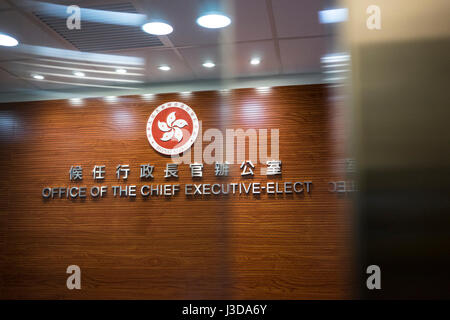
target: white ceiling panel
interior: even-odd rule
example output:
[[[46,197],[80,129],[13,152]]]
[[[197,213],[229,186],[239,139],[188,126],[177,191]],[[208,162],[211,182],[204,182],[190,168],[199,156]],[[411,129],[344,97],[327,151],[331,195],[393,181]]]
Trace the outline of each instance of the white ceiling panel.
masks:
[[[111,90],[118,89],[116,90],[138,89],[140,85],[117,83],[109,83],[79,79],[70,79],[46,75],[45,80],[35,80],[33,79],[27,80],[43,90],[68,90],[69,93],[72,90],[78,91],[79,90]]]
[[[271,39],[267,41],[264,41],[241,43],[234,45],[229,45],[228,47],[230,51],[234,51],[234,55],[228,61],[229,68],[235,72],[231,76],[239,77],[262,76],[277,74],[279,73],[279,64],[275,49],[274,43]],[[253,58],[259,58],[261,61],[259,65],[251,65],[249,61]]]
[[[180,81],[195,78],[195,75],[191,70],[185,61],[178,55],[174,49],[170,48],[166,49],[144,50],[127,51],[127,55],[130,55],[134,57],[141,57],[145,59],[145,74],[149,82],[154,82]],[[168,71],[159,70],[158,67],[163,65],[167,65],[172,69]]]
[[[323,35],[325,31],[324,25],[320,24],[318,18],[318,11],[322,10],[322,1],[316,0],[276,0],[272,2],[273,10],[277,32],[277,36],[281,38],[286,37],[299,37]]]
[[[223,57],[229,57],[232,53],[228,52],[225,50],[221,50],[224,46],[221,47],[217,46],[208,46],[204,47],[198,47],[179,49],[179,51],[186,61],[197,77],[202,79],[213,78],[223,78],[224,76],[223,72],[227,71],[224,66],[224,62]],[[213,68],[206,68],[201,65],[206,61],[211,61],[217,65]]]
[[[74,88],[74,86],[70,84],[56,83],[42,81],[34,80],[29,80],[32,81],[34,85],[38,86],[41,90],[58,90]]]
[[[284,73],[303,73],[320,72],[321,68],[320,57],[326,53],[326,37],[322,38],[301,39],[283,40],[279,40],[280,47],[281,59]]]
[[[45,26],[40,27],[33,22],[26,16],[16,11],[10,10],[0,12],[0,28],[1,32],[8,34],[14,37],[19,41],[20,45],[16,47],[0,47],[0,61],[11,60],[26,56],[33,53],[34,48],[40,47],[63,48],[63,40],[58,37],[54,37],[52,34],[45,31]]]
[[[40,46],[58,47],[63,48],[62,44],[64,43],[62,39],[46,31],[46,27],[35,22],[23,14],[16,11],[5,11],[0,13],[0,30],[13,36],[22,44]]]
[[[229,3],[233,3],[233,12],[230,14],[233,21],[231,25],[229,39],[224,39],[227,40],[243,42],[247,41],[267,39],[271,39],[272,36],[266,4],[266,0],[236,0]]]
[[[151,1],[141,1],[141,6],[143,10],[150,18],[164,17],[174,27],[174,32],[168,36],[175,46],[180,46],[203,45],[237,41],[245,41],[267,39],[271,39],[271,32],[265,0],[245,0],[221,1],[224,5],[224,12],[232,19],[232,23],[227,27],[223,29],[208,29],[197,25],[196,20],[205,10],[207,2],[199,0],[186,0],[180,1],[155,0]]]
[[[105,68],[88,66],[75,63],[75,64],[54,63],[52,60],[44,59],[30,59],[26,60],[2,62],[0,66],[5,70],[23,79],[42,89],[64,89],[72,87],[75,88],[105,88],[113,86],[128,87],[134,88],[148,81],[145,76],[139,76],[138,72],[144,75],[143,71],[130,70],[130,73],[121,74],[117,73],[114,68]],[[33,79],[33,75],[40,75],[46,78],[42,80]],[[81,77],[74,74],[77,71],[85,74]]]
[[[272,40],[262,41],[242,43],[230,45],[231,44],[217,46],[201,47],[180,49],[180,52],[189,64],[189,65],[197,76],[202,79],[209,78],[223,78],[240,77],[259,76],[277,74],[279,70],[279,66],[275,50],[274,44]],[[211,61],[215,63],[216,67],[210,69],[202,66],[205,61]],[[259,57],[261,61],[260,65],[251,65],[250,60],[254,57]]]
[[[17,77],[2,69],[0,69],[0,92],[5,92],[23,89],[31,89],[35,88],[30,84],[23,80]]]
[[[152,47],[126,46],[122,49],[113,51],[114,43],[109,43],[106,36],[105,45],[91,50],[109,50],[102,52],[83,52],[78,50],[62,37],[65,31],[59,34],[54,31],[30,11],[32,7],[20,7],[19,2],[0,0],[0,32],[11,34],[19,40],[19,46],[10,48],[0,47],[1,91],[26,89],[59,90],[67,92],[83,89],[95,91],[116,87],[139,87],[195,80],[263,77],[272,75],[320,72],[320,58],[325,52],[325,29],[318,21],[318,12],[322,7],[322,1],[318,0],[79,0],[76,4],[82,7],[103,6],[104,10],[115,11],[127,7],[147,16],[148,20],[164,20],[173,26],[174,31],[166,37],[159,37],[164,46]],[[210,6],[218,3],[222,6],[220,10],[232,19],[231,25],[222,29],[206,29],[196,24],[196,19],[211,10]],[[45,81],[23,80],[14,77],[29,79],[33,73],[45,75]],[[130,68],[126,74],[118,74],[115,70],[117,66]],[[217,67],[209,69],[201,65],[208,60],[213,61]],[[74,2],[69,0],[53,0],[48,2],[70,5]],[[259,65],[250,65],[250,59],[258,56],[262,61]],[[120,31],[122,23],[106,20],[105,25],[113,24]],[[84,78],[73,77],[76,70],[86,73]],[[163,64],[171,67],[171,71],[162,71],[157,68]],[[57,26],[64,29],[65,24],[62,19]],[[89,43],[97,41],[88,34]],[[138,27],[136,32],[148,36]],[[118,32],[118,37],[123,39],[122,32]],[[114,42],[116,38],[112,36],[109,41]],[[277,31],[273,40],[273,30]],[[83,33],[83,29],[74,32]],[[133,39],[124,39],[129,43]]]

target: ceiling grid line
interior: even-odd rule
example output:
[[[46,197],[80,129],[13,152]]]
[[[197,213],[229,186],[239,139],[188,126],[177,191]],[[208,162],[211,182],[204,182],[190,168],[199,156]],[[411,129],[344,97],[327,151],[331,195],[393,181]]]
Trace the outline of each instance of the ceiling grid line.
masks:
[[[168,49],[172,49],[179,58],[183,63],[191,72],[194,76],[196,79],[197,77],[192,67],[190,65],[175,46],[173,44],[167,36],[160,36],[159,38]]]
[[[280,48],[279,41],[277,35],[277,31],[276,27],[274,14],[273,11],[272,0],[266,0],[266,6],[268,11],[270,28],[271,28],[272,36],[275,48],[275,51],[279,68],[279,74],[283,74],[283,68],[282,64]]]

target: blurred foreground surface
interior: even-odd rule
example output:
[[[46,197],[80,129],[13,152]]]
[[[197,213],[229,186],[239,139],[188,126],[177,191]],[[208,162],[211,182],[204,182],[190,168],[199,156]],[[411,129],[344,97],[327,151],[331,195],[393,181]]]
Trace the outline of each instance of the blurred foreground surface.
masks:
[[[450,1],[390,1],[386,0],[370,1],[353,0],[344,2],[349,7],[350,19],[346,25],[345,35],[352,59],[351,104],[354,126],[353,140],[359,172],[359,190],[355,216],[357,235],[355,246],[358,257],[357,261],[361,298],[401,299],[420,298],[450,298],[450,200],[450,143],[449,78],[450,26],[448,17]],[[366,286],[366,267],[373,264],[381,267],[381,290],[368,290]],[[381,18],[381,29],[370,30],[366,23],[369,16],[365,9],[374,4],[380,8]]]

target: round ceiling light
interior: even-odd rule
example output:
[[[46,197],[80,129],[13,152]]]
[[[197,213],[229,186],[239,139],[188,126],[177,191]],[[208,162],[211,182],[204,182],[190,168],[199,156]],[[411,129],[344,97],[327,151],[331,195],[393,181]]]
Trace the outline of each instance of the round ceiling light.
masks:
[[[254,58],[252,59],[251,59],[250,63],[253,65],[259,65],[261,61],[259,58]]]
[[[86,74],[80,71],[74,71],[73,74],[78,77],[84,77],[85,75]]]
[[[113,102],[117,101],[117,96],[108,96],[104,97],[104,99],[105,100],[109,102]]]
[[[142,28],[144,32],[154,35],[167,35],[173,32],[173,28],[171,25],[161,22],[150,22],[143,25]]]
[[[203,63],[203,66],[207,68],[211,68],[215,67],[215,64],[212,62],[208,61],[208,62]]]
[[[6,46],[10,47],[17,46],[19,42],[14,38],[6,34],[4,34],[0,33],[0,45],[2,46]]]
[[[197,24],[203,27],[208,28],[213,28],[213,29],[226,27],[227,26],[231,23],[231,19],[228,17],[224,15],[220,14],[210,14],[199,17],[197,20]]]
[[[164,71],[168,71],[172,69],[170,67],[166,65],[161,65],[163,66],[159,66],[158,69]]]
[[[31,76],[33,77],[33,78],[37,80],[43,80],[44,78],[44,76],[37,74]]]

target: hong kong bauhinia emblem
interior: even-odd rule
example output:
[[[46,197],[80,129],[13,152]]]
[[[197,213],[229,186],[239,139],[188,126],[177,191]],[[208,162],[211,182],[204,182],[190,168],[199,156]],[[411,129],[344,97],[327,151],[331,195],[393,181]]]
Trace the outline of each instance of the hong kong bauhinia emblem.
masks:
[[[147,137],[152,147],[157,151],[166,155],[176,155],[185,151],[191,147],[197,137],[199,129],[199,122],[195,113],[190,107],[183,103],[179,102],[167,102],[157,107],[150,116],[147,123]]]

